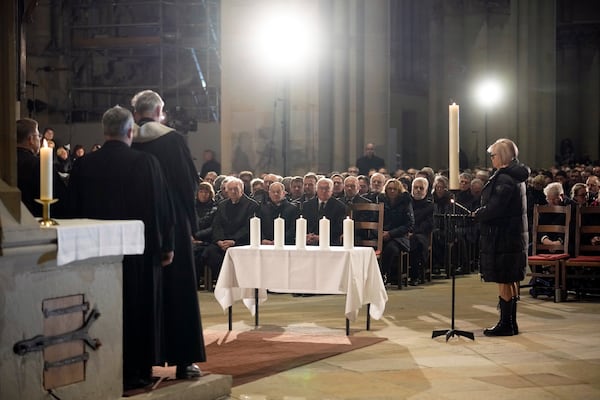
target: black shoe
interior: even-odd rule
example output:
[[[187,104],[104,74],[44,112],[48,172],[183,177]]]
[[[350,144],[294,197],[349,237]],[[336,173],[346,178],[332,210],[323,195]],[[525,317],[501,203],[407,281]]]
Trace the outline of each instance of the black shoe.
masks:
[[[197,378],[201,376],[201,371],[199,367],[195,364],[191,364],[186,366],[184,365],[177,365],[176,372],[176,378],[179,379],[192,379]]]

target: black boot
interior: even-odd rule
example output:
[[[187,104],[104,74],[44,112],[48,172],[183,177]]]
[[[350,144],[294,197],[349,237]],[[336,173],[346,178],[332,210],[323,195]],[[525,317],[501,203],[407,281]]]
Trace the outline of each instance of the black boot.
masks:
[[[519,299],[518,297],[513,297],[511,300],[511,305],[512,305],[511,309],[513,329],[513,335],[518,335],[519,331],[517,323],[516,315],[517,313],[517,303]]]
[[[512,314],[513,310],[513,303],[517,302],[513,299],[506,301],[499,297],[500,315],[500,319],[498,323],[492,328],[488,328],[483,331],[484,335],[489,336],[510,336],[514,335],[514,330]]]

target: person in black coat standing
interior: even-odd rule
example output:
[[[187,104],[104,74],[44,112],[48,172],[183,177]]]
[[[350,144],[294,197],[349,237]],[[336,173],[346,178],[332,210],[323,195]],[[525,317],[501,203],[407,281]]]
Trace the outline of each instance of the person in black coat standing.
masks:
[[[499,296],[500,320],[494,327],[483,330],[486,336],[511,336],[519,333],[516,318],[518,289],[517,284],[524,278],[527,261],[527,245],[528,241],[527,218],[526,181],[530,172],[529,168],[518,161],[518,149],[515,143],[508,139],[499,139],[487,149],[495,171],[483,188],[480,207],[473,213],[480,226],[480,250],[481,254],[480,265],[480,273],[484,281],[498,283]]]
[[[181,378],[195,378],[201,375],[200,369],[194,362],[204,362],[206,358],[196,283],[196,276],[192,244],[192,234],[196,229],[196,215],[194,205],[198,181],[197,172],[189,149],[182,134],[161,123],[163,112],[164,102],[157,92],[146,90],[136,94],[131,100],[137,125],[134,129],[132,148],[152,154],[158,159],[167,182],[169,194],[172,200],[175,212],[175,224],[174,231],[175,245],[173,262],[170,268],[164,271],[163,290],[165,313],[164,325],[167,363],[177,366],[176,377]]]
[[[131,149],[133,118],[129,110],[117,106],[106,111],[102,120],[106,142],[100,149],[78,160],[71,172],[69,187],[69,204],[72,217],[124,220],[136,219],[144,222],[145,236],[144,255],[126,255],[123,259],[123,378],[124,390],[134,389],[151,384],[151,369],[153,365],[164,364],[163,307],[161,286],[164,272],[172,267],[174,214],[166,183],[159,163],[155,157],[149,154]]]

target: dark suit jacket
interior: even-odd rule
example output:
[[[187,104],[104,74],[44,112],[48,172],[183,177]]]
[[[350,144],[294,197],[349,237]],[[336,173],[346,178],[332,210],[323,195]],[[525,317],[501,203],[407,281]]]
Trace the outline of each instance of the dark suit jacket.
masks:
[[[213,226],[212,239],[213,243],[222,240],[234,240],[236,246],[245,245],[250,244],[250,226],[249,219],[258,214],[259,207],[256,202],[243,194],[239,202],[234,205],[230,199],[223,201],[218,204]]]
[[[278,207],[270,201],[261,204],[259,214],[261,222],[262,239],[270,240],[274,240],[274,220],[280,216],[285,220],[285,244],[291,245],[295,243],[295,223],[299,213],[299,209],[285,198]]]
[[[343,232],[343,221],[346,215],[346,206],[338,200],[334,198],[330,198],[327,202],[322,213],[318,212],[319,201],[317,197],[303,203],[303,214],[307,221],[307,233],[319,234],[319,220],[324,216],[330,220],[330,245],[340,245],[340,238]]]

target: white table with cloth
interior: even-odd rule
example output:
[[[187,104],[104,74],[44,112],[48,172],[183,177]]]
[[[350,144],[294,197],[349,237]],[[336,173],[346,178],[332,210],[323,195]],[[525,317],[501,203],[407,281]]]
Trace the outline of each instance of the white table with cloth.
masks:
[[[346,318],[346,331],[349,332],[348,321],[356,321],[360,307],[368,304],[367,329],[369,329],[369,316],[379,320],[383,315],[388,298],[374,251],[369,247],[357,247],[348,250],[335,245],[324,251],[317,246],[308,246],[304,249],[298,249],[294,246],[275,247],[271,245],[261,245],[258,249],[247,246],[232,247],[227,250],[215,288],[214,293],[216,299],[224,310],[229,310],[229,327],[231,331],[231,305],[240,299],[256,318],[258,313],[257,301],[259,305],[267,300],[267,289],[279,293],[346,294],[345,314]]]
[[[51,227],[57,231],[57,266],[64,265],[74,261],[97,257],[130,254],[143,254],[145,245],[144,234],[144,225],[142,221],[136,220],[107,220],[85,219],[60,219],[56,221],[60,224]]]

